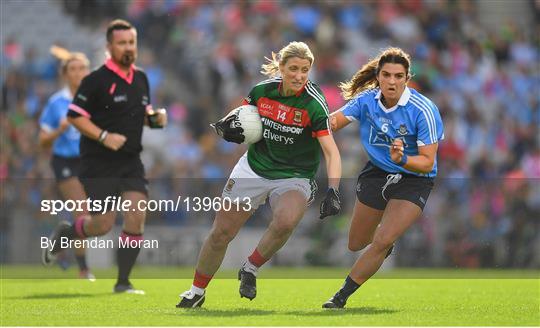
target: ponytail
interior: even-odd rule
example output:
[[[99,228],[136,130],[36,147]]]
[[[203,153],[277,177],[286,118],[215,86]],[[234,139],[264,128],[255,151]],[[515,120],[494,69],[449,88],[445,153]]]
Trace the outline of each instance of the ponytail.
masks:
[[[279,73],[279,54],[277,54],[272,51],[271,55],[271,59],[265,56],[265,60],[268,62],[260,67],[262,68],[261,73],[269,77],[274,77],[278,75]]]
[[[50,53],[61,62],[60,69],[60,74],[63,75],[67,72],[67,68],[70,63],[75,60],[80,60],[88,67],[90,66],[90,62],[85,54],[80,52],[71,52],[64,48],[54,45],[50,47]]]
[[[358,71],[353,75],[352,79],[346,82],[341,82],[338,87],[341,89],[344,100],[349,100],[353,98],[358,94],[365,90],[377,87],[378,83],[376,78],[378,71],[378,63],[379,59],[377,58],[371,60],[366,64]]]

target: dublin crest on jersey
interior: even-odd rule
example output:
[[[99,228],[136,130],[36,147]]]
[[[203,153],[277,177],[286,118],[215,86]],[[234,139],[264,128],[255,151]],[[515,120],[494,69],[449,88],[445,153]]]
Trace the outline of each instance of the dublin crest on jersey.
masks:
[[[405,124],[400,124],[398,131],[399,134],[403,136],[408,134],[408,132],[407,128]]]

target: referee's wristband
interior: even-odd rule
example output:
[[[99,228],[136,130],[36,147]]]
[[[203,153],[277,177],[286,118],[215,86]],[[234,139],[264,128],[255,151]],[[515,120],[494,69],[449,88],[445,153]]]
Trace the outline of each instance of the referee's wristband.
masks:
[[[396,164],[400,165],[398,166],[403,166],[407,163],[407,159],[408,159],[407,155],[404,153],[401,158],[400,162]]]
[[[98,141],[99,143],[103,143],[108,134],[108,131],[106,130],[102,130],[100,134],[99,133]]]

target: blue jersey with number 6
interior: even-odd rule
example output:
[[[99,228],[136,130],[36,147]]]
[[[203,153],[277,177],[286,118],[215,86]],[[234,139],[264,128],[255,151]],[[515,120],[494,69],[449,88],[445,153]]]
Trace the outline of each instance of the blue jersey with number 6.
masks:
[[[371,162],[378,167],[388,172],[402,172],[422,176],[435,177],[437,173],[437,159],[436,157],[432,171],[426,175],[409,171],[395,163],[391,159],[389,149],[394,139],[402,139],[404,146],[404,153],[409,156],[418,155],[418,147],[436,143],[444,138],[443,125],[441,117],[437,107],[433,102],[412,88],[406,87],[397,104],[391,108],[385,108],[381,101],[381,90],[377,88],[365,91],[352,99],[344,106],[340,110],[349,121],[359,121],[360,138]]]

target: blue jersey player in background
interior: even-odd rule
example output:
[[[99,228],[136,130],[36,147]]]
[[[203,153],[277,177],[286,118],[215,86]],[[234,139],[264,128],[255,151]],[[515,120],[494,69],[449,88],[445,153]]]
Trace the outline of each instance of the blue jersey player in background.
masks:
[[[351,222],[348,247],[352,251],[357,251],[367,248],[354,264],[341,289],[323,305],[323,308],[343,308],[349,296],[378,271],[384,260],[392,251],[395,242],[421,215],[433,185],[433,180],[437,173],[437,155],[438,142],[444,138],[442,119],[436,106],[429,98],[406,86],[411,77],[410,69],[411,63],[410,56],[399,48],[387,48],[365,65],[347,82],[340,85],[343,94],[348,103],[330,117],[332,128],[335,132],[353,121],[358,121],[360,139],[370,160],[359,175],[356,191],[357,196]]]
[[[85,76],[89,74],[89,61],[84,54],[76,52],[72,53],[62,48],[53,46],[50,52],[60,60],[60,74],[66,86],[51,96],[46,105],[40,117],[40,124],[39,143],[44,148],[52,148],[52,154],[51,165],[61,194],[64,199],[79,200],[87,199],[83,187],[78,178],[79,164],[79,148],[80,132],[68,123],[66,115],[74,94]],[[86,264],[85,248],[75,248],[75,255],[79,268],[79,277],[92,281],[96,280]],[[74,216],[81,215],[87,215],[87,213],[73,213]]]

